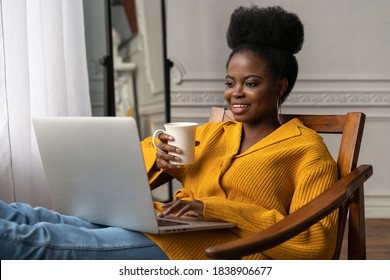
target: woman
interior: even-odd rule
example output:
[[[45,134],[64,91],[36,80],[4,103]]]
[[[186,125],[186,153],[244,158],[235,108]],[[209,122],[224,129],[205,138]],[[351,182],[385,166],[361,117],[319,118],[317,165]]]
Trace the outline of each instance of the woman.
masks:
[[[337,180],[337,167],[320,136],[296,119],[282,125],[278,122],[278,109],[292,89],[297,76],[298,65],[294,56],[301,48],[303,41],[303,27],[298,17],[278,7],[261,9],[255,6],[238,8],[232,14],[227,34],[228,46],[233,50],[227,62],[226,86],[224,97],[234,116],[235,121],[205,124],[197,129],[196,137],[199,144],[196,148],[196,162],[188,166],[173,165],[168,162],[178,160],[167,152],[174,151],[180,153],[180,149],[166,144],[171,136],[164,134],[159,135],[161,142],[159,148],[165,152],[156,151],[150,137],[141,142],[151,185],[167,173],[183,183],[183,188],[177,191],[173,202],[157,206],[161,216],[170,214],[195,216],[202,219],[227,221],[236,224],[235,229],[227,229],[162,235],[144,234],[116,228],[106,228],[94,225],[73,217],[66,217],[41,209],[35,211],[26,205],[1,205],[0,243],[5,253],[0,253],[2,258],[16,257],[98,259],[120,258],[143,259],[206,259],[204,251],[207,247],[238,239],[272,225],[320,194]],[[265,252],[247,256],[247,259],[328,259],[333,255],[337,230],[337,213],[333,213],[301,234],[282,244]]]

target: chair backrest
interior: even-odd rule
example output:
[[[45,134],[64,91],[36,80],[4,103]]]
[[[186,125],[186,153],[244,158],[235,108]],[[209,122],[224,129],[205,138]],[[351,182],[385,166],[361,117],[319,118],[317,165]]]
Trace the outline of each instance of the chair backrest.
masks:
[[[341,134],[340,146],[339,147],[337,162],[340,178],[348,174],[351,170],[356,169],[365,122],[365,114],[358,112],[352,112],[341,115],[304,115],[282,114],[279,117],[281,123],[285,123],[294,118],[298,118],[308,127],[319,133],[326,134]],[[364,195],[363,188],[358,188],[352,199],[339,208],[339,220],[337,244],[333,259],[339,259],[342,245],[347,217],[349,212],[348,243],[348,254],[349,258],[366,259],[365,240],[365,224],[364,201]],[[232,113],[224,108],[217,107],[213,107],[209,118],[209,122],[223,121],[233,119]]]

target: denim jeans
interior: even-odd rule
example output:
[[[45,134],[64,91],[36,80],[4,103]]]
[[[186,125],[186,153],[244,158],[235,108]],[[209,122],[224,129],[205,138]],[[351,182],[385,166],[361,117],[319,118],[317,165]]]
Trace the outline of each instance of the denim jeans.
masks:
[[[27,204],[19,203],[7,204],[0,200],[0,259],[78,259],[76,260],[87,259],[95,260],[98,259],[132,259],[136,260],[157,259],[168,259],[165,253],[151,240],[142,233],[114,227],[106,227],[88,222],[76,217],[62,215],[41,207],[33,208]]]

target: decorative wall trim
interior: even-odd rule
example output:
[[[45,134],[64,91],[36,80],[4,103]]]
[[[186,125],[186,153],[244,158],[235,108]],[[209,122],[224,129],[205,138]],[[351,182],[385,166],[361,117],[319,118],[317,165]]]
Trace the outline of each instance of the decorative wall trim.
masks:
[[[190,105],[201,106],[213,106],[218,105],[222,106],[224,100],[223,96],[223,92],[219,91],[197,92],[175,92],[171,91],[171,106],[186,106]]]
[[[291,93],[287,100],[285,104],[291,106],[339,106],[347,107],[354,106],[363,106],[367,107],[374,106],[390,106],[390,92],[337,92],[295,92]]]
[[[292,92],[284,104],[286,106],[331,106],[354,107],[358,106],[375,107],[379,106],[390,107],[390,92],[340,92],[336,91],[330,92],[314,92],[310,91],[306,92]],[[223,89],[220,91],[215,90],[203,91],[192,91],[188,90],[184,91],[171,91],[171,102],[172,106],[186,106],[190,105],[201,106],[209,106],[222,105],[224,101],[223,94]]]

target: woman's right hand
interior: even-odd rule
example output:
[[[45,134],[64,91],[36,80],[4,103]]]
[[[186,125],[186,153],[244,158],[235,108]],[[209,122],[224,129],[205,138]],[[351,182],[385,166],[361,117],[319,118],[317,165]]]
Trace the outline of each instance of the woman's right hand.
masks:
[[[157,157],[156,162],[155,164],[158,169],[164,168],[165,169],[175,169],[183,167],[180,164],[181,159],[178,157],[167,153],[172,152],[173,152],[177,154],[181,154],[182,150],[179,148],[168,144],[167,142],[169,141],[173,141],[174,139],[171,135],[164,133],[160,133],[158,136],[160,143],[158,144],[158,148],[156,153]],[[170,161],[173,162],[178,162],[178,164],[171,164]]]

